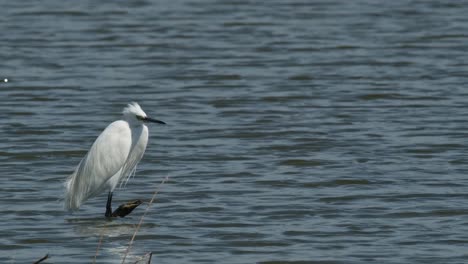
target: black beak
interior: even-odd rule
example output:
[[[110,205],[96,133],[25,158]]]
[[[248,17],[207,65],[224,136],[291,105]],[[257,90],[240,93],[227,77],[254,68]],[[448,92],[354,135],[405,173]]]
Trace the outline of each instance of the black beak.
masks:
[[[167,124],[164,122],[156,119],[148,118],[150,117],[145,117],[141,119],[145,122],[152,122],[162,124]]]

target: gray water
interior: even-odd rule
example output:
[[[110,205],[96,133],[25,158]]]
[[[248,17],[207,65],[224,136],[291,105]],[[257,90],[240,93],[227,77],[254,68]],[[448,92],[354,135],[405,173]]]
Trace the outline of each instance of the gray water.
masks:
[[[468,3],[463,1],[247,1],[183,0],[89,1],[49,1],[37,2],[3,1],[0,12],[0,80],[9,79],[0,84],[0,263],[30,263],[49,253],[48,263],[91,263],[100,244],[96,263],[120,263],[137,224],[146,209],[147,202],[124,219],[104,220],[106,193],[90,200],[74,215],[63,211],[63,183],[107,124],[119,118],[123,107],[131,101],[139,102],[147,114],[167,122],[167,126],[150,125],[150,142],[134,178],[114,193],[114,206],[132,199],[150,200],[156,188],[160,189],[141,226],[127,260],[132,263],[148,252],[153,252],[153,263],[468,263],[468,140]],[[170,180],[163,185],[159,185],[166,176]]]

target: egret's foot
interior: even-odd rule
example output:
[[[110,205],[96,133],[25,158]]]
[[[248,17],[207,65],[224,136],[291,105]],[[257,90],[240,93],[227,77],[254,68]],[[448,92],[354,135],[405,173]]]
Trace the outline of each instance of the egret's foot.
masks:
[[[134,201],[130,201],[124,204],[122,204],[110,215],[113,217],[124,217],[129,214],[137,207],[141,204],[142,204],[141,200],[132,200]],[[106,211],[106,215],[107,217],[107,213]]]
[[[105,217],[107,217],[108,218],[113,216],[112,213],[112,212],[113,211],[109,210],[106,209]]]

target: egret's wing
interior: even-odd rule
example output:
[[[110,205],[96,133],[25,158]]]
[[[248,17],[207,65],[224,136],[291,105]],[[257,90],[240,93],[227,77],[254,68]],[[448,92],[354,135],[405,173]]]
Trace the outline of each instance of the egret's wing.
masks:
[[[65,199],[65,208],[74,210],[79,208],[82,202],[106,188],[106,182],[122,168],[129,155],[131,147],[131,131],[127,122],[119,120],[112,123],[101,133],[94,143],[89,151],[69,178],[66,183],[67,192]]]
[[[137,138],[134,134],[134,142],[136,142],[132,148],[124,165],[122,169],[122,180],[121,185],[125,181],[126,184],[132,173],[134,173],[137,165],[143,156],[147,145],[148,139],[148,129],[146,126],[142,126],[142,129],[140,134]]]

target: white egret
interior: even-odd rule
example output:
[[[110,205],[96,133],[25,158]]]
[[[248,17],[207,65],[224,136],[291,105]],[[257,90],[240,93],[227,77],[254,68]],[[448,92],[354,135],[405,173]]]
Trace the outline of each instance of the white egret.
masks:
[[[99,135],[86,155],[81,161],[75,170],[68,178],[65,184],[66,189],[65,200],[65,208],[68,210],[78,210],[82,203],[108,189],[108,197],[105,216],[110,217],[112,213],[111,205],[113,192],[117,185],[121,181],[127,181],[130,176],[135,170],[145,151],[148,140],[148,129],[144,122],[166,123],[159,120],[149,118],[137,103],[133,102],[123,109],[123,118],[112,123]]]

